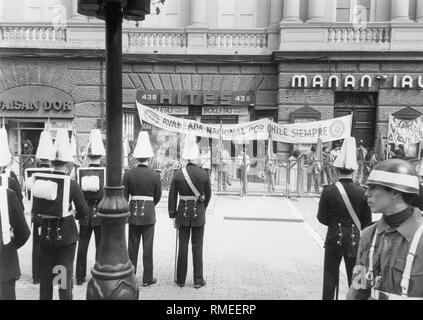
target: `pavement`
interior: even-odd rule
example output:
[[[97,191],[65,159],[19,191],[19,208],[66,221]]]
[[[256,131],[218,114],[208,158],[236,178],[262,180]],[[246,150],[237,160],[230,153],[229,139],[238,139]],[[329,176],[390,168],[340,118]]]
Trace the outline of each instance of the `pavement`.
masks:
[[[243,197],[227,195],[213,195],[207,212],[204,241],[204,275],[207,285],[199,289],[193,289],[192,258],[189,254],[187,280],[184,288],[177,287],[174,283],[175,228],[167,213],[167,200],[165,196],[157,207],[157,218],[154,242],[154,275],[159,281],[150,287],[140,287],[140,300],[321,300],[324,249],[322,244],[327,229],[316,220],[318,198],[292,198],[257,196],[249,196]],[[32,247],[31,238],[19,251],[22,276],[16,285],[17,300],[39,300],[39,285],[32,284],[31,267],[31,253]],[[91,276],[90,270],[94,263],[95,245],[93,236],[91,240],[88,258],[87,282]],[[345,272],[341,266],[339,299],[344,299],[347,291],[347,284]],[[81,286],[74,286],[73,293],[75,300],[85,300],[87,281]],[[138,282],[142,283],[142,247],[141,245],[137,273]],[[30,222],[28,202],[26,217]],[[58,299],[57,289],[54,289],[54,299]]]

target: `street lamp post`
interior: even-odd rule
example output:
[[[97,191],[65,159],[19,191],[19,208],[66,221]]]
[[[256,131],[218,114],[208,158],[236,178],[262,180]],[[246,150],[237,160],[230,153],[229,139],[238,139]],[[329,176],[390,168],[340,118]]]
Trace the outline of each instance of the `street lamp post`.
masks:
[[[87,289],[87,299],[122,300],[137,300],[139,294],[137,281],[134,272],[134,268],[129,259],[126,243],[125,226],[129,214],[129,207],[123,193],[122,178],[122,22],[123,18],[137,21],[144,20],[144,16],[149,13],[150,0],[78,0],[78,13],[89,16],[93,16],[105,20],[106,44],[105,48],[106,60],[106,136],[107,140],[106,161],[106,184],[103,198],[97,208],[97,214],[101,221],[101,240],[98,254]]]

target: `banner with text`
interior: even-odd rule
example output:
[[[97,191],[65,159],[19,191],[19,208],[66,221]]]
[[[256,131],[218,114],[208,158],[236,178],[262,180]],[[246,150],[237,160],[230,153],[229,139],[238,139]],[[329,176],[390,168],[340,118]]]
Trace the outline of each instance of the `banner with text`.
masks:
[[[265,140],[269,138],[268,127],[268,118],[242,124],[221,125],[222,127],[218,124],[205,124],[194,120],[184,119],[165,114],[152,109],[137,102],[137,106],[140,119],[141,120],[159,128],[172,132],[177,132],[185,134],[193,134],[197,136],[208,137],[217,139],[221,136],[223,140]]]
[[[328,142],[346,138],[347,137],[351,136],[352,119],[352,115],[347,115],[349,116],[340,117],[330,120],[316,121],[304,123],[282,124],[271,122],[270,131],[273,141],[289,143],[304,144],[317,143],[319,135],[323,142]]]
[[[137,102],[138,113],[141,120],[164,130],[186,134],[190,133],[199,136],[227,140],[268,140],[270,135],[274,141],[289,143],[301,143],[305,144],[316,143],[319,135],[323,142],[333,141],[349,137],[351,133],[352,115],[337,118],[329,120],[319,121],[306,123],[284,124],[278,124],[266,118],[242,124],[225,124],[221,126],[217,124],[204,124],[197,121],[175,117],[154,110]]]
[[[404,120],[395,118],[392,114],[389,116],[388,141],[389,143],[402,144],[406,146],[417,143],[421,141],[423,136],[422,123],[422,116],[419,117],[413,120]]]

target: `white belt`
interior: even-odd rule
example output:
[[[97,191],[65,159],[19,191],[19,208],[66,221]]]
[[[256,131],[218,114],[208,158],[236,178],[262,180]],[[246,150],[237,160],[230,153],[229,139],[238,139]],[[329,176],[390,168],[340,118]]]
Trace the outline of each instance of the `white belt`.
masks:
[[[195,196],[179,196],[180,200],[185,201],[195,201],[199,199]]]
[[[154,198],[149,196],[131,196],[130,200],[133,201],[131,200],[138,201],[154,201]]]
[[[69,211],[65,213],[60,217],[47,215],[39,215],[44,219],[55,219],[64,218],[69,216],[74,215],[74,211],[72,210],[70,211]]]
[[[405,296],[389,293],[384,292],[376,289],[371,289],[371,295],[372,299],[379,300],[423,300],[423,297],[411,297]]]

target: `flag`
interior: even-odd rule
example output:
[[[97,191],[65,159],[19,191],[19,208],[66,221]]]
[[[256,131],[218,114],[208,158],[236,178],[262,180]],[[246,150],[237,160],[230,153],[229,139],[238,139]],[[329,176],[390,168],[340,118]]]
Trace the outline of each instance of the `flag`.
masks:
[[[376,154],[377,161],[383,161],[385,158],[384,147],[382,138],[379,133],[376,139],[375,146],[375,156]]]
[[[322,167],[323,156],[322,151],[322,147],[323,147],[322,143],[321,132],[321,128],[319,128],[318,139],[317,138],[316,151],[315,158],[317,162],[317,168],[320,170]]]
[[[72,131],[71,140],[71,144],[72,156],[73,154],[75,164],[80,165],[81,165],[79,150],[79,145],[77,137],[77,134],[75,130],[75,126],[73,126]]]
[[[123,144],[122,155],[123,153],[123,166],[124,168],[128,168],[129,166],[129,161],[128,161],[130,146],[129,148],[129,143],[128,139],[126,135],[124,135]]]

